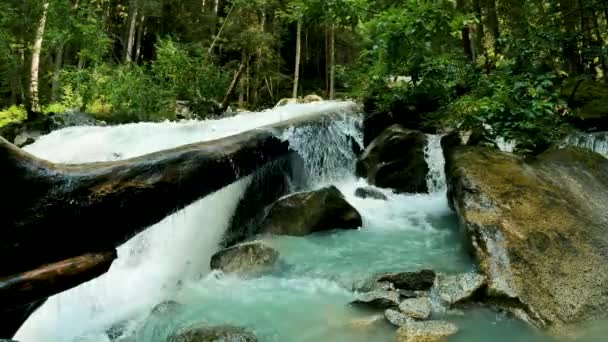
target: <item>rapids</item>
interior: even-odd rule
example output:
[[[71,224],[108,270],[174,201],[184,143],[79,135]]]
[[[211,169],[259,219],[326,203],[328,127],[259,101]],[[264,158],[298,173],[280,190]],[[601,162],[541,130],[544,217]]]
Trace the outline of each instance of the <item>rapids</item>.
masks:
[[[395,329],[385,324],[371,330],[361,329],[352,322],[370,314],[352,309],[347,305],[354,297],[353,286],[373,273],[384,271],[413,271],[424,267],[451,274],[475,268],[464,250],[458,230],[456,218],[447,206],[443,156],[439,136],[429,136],[425,157],[431,170],[428,180],[430,194],[399,195],[383,190],[389,201],[355,198],[355,188],[368,185],[353,175],[356,158],[351,147],[353,137],[361,145],[361,117],[351,102],[326,102],[306,105],[290,105],[259,113],[244,113],[228,119],[198,122],[141,123],[114,127],[79,127],[53,132],[26,149],[35,155],[55,162],[70,163],[104,161],[128,158],[189,143],[219,138],[288,119],[330,111],[344,114],[325,129],[302,127],[287,130],[280,135],[304,158],[307,177],[304,188],[313,189],[334,183],[363,216],[362,229],[301,237],[265,237],[266,242],[278,250],[285,265],[279,272],[255,279],[246,280],[209,271],[209,258],[215,252],[251,177],[241,180],[168,217],[119,248],[119,257],[108,273],[88,283],[53,297],[27,321],[15,337],[20,341],[71,342],[75,341],[110,342],[106,331],[117,324],[122,327],[123,336],[137,342],[164,342],[173,331],[188,324],[203,321],[212,324],[231,324],[249,328],[263,341],[337,341],[392,341]],[[487,309],[475,309],[464,316],[454,315],[446,317],[460,324],[461,332],[453,341],[545,341],[523,324]],[[184,305],[170,317],[149,317],[150,308],[165,300],[174,300]]]

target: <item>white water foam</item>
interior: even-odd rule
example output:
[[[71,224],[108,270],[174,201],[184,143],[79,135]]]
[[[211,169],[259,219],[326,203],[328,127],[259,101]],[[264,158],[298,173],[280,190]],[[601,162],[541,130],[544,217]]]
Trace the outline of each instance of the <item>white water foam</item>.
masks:
[[[427,176],[427,186],[429,193],[444,193],[446,190],[445,161],[441,144],[442,135],[427,135],[427,140],[424,152],[426,162],[429,168],[429,172]]]
[[[58,342],[73,341],[91,331],[102,331],[111,324],[139,315],[162,300],[185,280],[195,278],[208,272],[208,263],[231,219],[232,214],[250,179],[247,177],[205,198],[160,222],[134,238],[118,249],[119,256],[108,273],[88,283],[53,297],[28,320],[16,335],[17,340]],[[324,102],[304,105],[289,105],[265,112],[255,113],[243,113],[234,117],[219,120],[154,123],[141,123],[110,127],[76,127],[53,132],[28,147],[27,151],[41,158],[60,163],[76,163],[119,160],[195,142],[212,140],[286,120],[324,113],[352,113],[356,106],[351,102]],[[102,334],[89,341],[107,341]]]
[[[608,158],[608,132],[598,132],[596,133],[580,133],[574,134],[566,138],[562,143],[562,147],[569,146],[573,146],[585,148],[589,149],[602,155]]]

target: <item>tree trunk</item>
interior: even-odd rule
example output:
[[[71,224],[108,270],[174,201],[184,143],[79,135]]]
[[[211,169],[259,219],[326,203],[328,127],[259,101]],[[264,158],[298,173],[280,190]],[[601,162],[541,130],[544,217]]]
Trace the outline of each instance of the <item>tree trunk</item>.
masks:
[[[499,31],[499,25],[496,7],[496,0],[486,0],[486,4],[487,20],[486,24],[488,28],[488,31],[491,37],[492,41],[492,45],[494,49],[494,53],[500,52],[498,41],[500,36]]]
[[[481,0],[473,0],[473,3],[475,14],[478,20],[476,26],[475,35],[474,33],[475,41],[473,55],[475,59],[480,55],[484,55],[483,39],[485,34],[484,32],[483,19],[481,3]]]
[[[225,18],[223,23],[219,30],[217,35],[213,40],[208,50],[208,54],[211,54],[216,43],[219,38],[220,38],[226,24],[231,14],[235,7],[235,5],[233,4],[227,14],[226,18]],[[217,4],[216,6],[216,14],[217,12]]]
[[[222,109],[226,109],[231,95],[238,83],[245,67],[245,61],[242,61],[237,72],[236,72],[230,85],[222,102]]]
[[[135,42],[135,36],[137,24],[138,14],[138,9],[136,4],[132,2],[129,18],[129,22],[127,36],[127,42],[125,48],[125,62],[133,62],[133,49]]]
[[[64,45],[65,44],[61,43],[56,52],[55,59],[54,71],[52,81],[52,101],[55,102],[59,100],[60,75],[61,69],[63,62],[64,49]]]
[[[49,5],[49,0],[43,0],[42,7],[42,14],[38,23],[34,43],[32,49],[32,53],[30,75],[30,85],[29,89],[30,107],[30,112],[35,113],[41,112],[41,109],[39,99],[39,71],[40,57],[43,40]]]
[[[335,26],[336,25],[332,24],[330,30],[330,61],[329,59],[330,67],[330,84],[329,99],[334,101],[335,97]]]
[[[145,29],[145,16],[141,14],[140,18],[137,33],[136,45],[135,50],[134,59],[135,63],[138,63],[140,59],[141,55],[142,43],[142,39],[144,35]]]
[[[581,72],[581,67],[580,58],[577,47],[576,30],[576,18],[575,7],[572,0],[560,0],[560,9],[562,20],[563,28],[566,34],[563,44],[564,59],[566,63],[567,69],[571,77]]]
[[[596,38],[594,42],[595,47],[599,54],[600,66],[602,70],[603,77],[605,82],[608,82],[608,62],[606,58],[606,54],[602,51],[602,47],[603,47],[605,43],[600,30],[598,15],[592,9],[592,19],[595,32]]]
[[[462,44],[465,55],[470,62],[474,60],[472,48],[471,49],[470,29],[468,25],[463,24],[461,31],[462,39]],[[465,7],[465,0],[457,0],[456,5],[459,12],[464,14],[466,10]]]
[[[301,34],[303,22],[303,20],[300,18],[297,22],[296,49],[295,63],[294,80],[292,98],[298,98],[299,80],[300,74],[301,52]]]
[[[587,72],[587,69],[591,67],[588,55],[590,48],[590,30],[588,24],[586,16],[584,4],[582,0],[578,0],[578,5],[580,20],[580,25],[582,33],[583,33],[582,38],[581,61],[582,65],[582,71],[583,73]]]

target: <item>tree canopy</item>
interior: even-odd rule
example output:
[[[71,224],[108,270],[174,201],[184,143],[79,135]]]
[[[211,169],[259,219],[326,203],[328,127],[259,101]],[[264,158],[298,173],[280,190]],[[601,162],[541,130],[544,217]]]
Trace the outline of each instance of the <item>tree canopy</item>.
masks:
[[[86,111],[111,122],[172,119],[182,103],[202,117],[216,114],[227,107],[255,109],[271,106],[282,98],[313,93],[329,98],[358,98],[365,102],[367,111],[415,117],[430,125],[491,126],[494,133],[508,139],[519,139],[533,147],[560,136],[568,116],[608,114],[607,106],[597,98],[608,96],[608,2],[599,0],[180,0],[8,0],[0,3],[0,108],[0,124],[25,118],[28,112],[57,112],[72,108]]]

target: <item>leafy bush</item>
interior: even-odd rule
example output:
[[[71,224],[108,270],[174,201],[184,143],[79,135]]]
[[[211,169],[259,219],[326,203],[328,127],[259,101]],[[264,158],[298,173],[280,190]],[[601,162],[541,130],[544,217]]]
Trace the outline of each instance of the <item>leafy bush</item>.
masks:
[[[25,120],[27,117],[26,109],[22,106],[14,106],[14,105],[6,109],[0,111],[0,127],[1,127],[13,122],[17,122]]]

